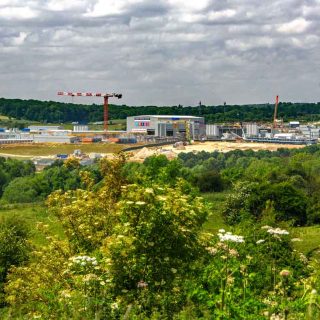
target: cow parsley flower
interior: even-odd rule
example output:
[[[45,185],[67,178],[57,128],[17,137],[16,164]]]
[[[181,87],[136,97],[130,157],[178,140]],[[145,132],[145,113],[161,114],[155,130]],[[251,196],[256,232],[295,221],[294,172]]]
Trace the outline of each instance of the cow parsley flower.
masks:
[[[137,205],[143,205],[147,204],[143,201],[138,201],[134,203]]]
[[[83,256],[78,256],[68,259],[70,260],[75,264],[81,265],[82,266],[91,265],[96,266],[98,263],[95,257]]]
[[[259,239],[261,240],[256,241],[256,244],[260,244],[266,241],[263,239]]]
[[[288,235],[289,233],[288,231],[278,228],[270,228],[266,231],[270,234],[277,235]]]
[[[234,235],[230,232],[228,232],[224,234],[222,233],[218,233],[218,236],[221,242],[229,241],[230,242],[243,243],[244,241],[244,240],[243,236]]]

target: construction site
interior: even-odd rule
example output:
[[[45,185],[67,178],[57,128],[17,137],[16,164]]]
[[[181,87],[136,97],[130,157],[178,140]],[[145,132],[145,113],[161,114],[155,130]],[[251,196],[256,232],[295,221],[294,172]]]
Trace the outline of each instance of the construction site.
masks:
[[[137,154],[136,159],[145,158],[148,153],[165,153],[170,158],[174,157],[180,152],[218,151],[225,152],[236,149],[247,150],[275,150],[280,147],[300,147],[317,143],[320,136],[320,128],[315,124],[302,124],[296,121],[285,123],[282,119],[278,119],[279,96],[276,96],[273,119],[268,123],[261,123],[249,122],[206,124],[204,117],[198,116],[170,115],[143,115],[127,117],[126,122],[126,130],[109,130],[109,117],[108,112],[109,98],[121,99],[123,94],[58,92],[59,96],[84,97],[102,97],[104,102],[103,107],[103,130],[91,129],[89,125],[75,122],[72,129],[65,129],[63,125],[31,125],[23,129],[11,128],[0,128],[0,154],[10,156],[12,151],[17,151],[21,145],[26,146],[19,151],[19,157],[33,155],[28,153],[24,155],[23,151],[32,146],[71,145],[72,152],[51,154],[44,152],[43,157],[50,155],[51,158],[66,158],[76,150],[82,149],[86,145],[92,145],[91,151],[102,156],[117,150],[127,150]],[[150,152],[139,150],[145,147],[149,148]],[[119,148],[109,147],[116,144]]]

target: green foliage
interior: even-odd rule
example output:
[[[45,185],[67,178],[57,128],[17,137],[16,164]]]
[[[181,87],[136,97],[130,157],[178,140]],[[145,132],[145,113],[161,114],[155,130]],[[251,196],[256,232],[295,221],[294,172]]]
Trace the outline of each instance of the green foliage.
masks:
[[[101,105],[86,105],[46,101],[11,99],[0,98],[0,113],[9,117],[35,121],[56,123],[78,121],[102,121],[103,116],[101,110]],[[219,122],[232,121],[236,122],[243,121],[269,121],[273,118],[274,108],[274,104],[257,104],[255,105],[232,105],[202,106],[201,111],[201,115],[205,117],[207,122]],[[134,116],[144,114],[149,114],[190,115],[199,116],[199,109],[192,106],[136,106],[132,107],[124,105],[120,105],[116,106],[111,104],[109,108],[110,119],[124,119],[128,116]],[[319,120],[319,103],[299,103],[281,102],[278,106],[285,121],[295,119],[311,121]],[[21,127],[24,124],[20,123]]]
[[[34,179],[29,177],[20,177],[22,178],[17,178],[11,181],[9,185],[6,188],[3,195],[2,199],[10,203],[25,203],[32,202],[36,201],[40,199],[37,194],[36,189],[35,191]]]
[[[10,216],[12,217],[0,219],[0,287],[0,306],[3,306],[4,302],[3,295],[3,286],[10,268],[13,266],[18,266],[24,264],[28,259],[31,248],[28,242],[29,234],[29,229],[24,220],[15,216]]]
[[[288,182],[283,182],[275,184],[265,183],[256,184],[258,183],[241,182],[237,184],[233,192],[228,198],[223,212],[223,216],[229,224],[236,224],[246,219],[253,219],[257,220],[262,218],[263,213],[270,203],[275,211],[275,217],[276,221],[290,221],[295,225],[306,225],[307,217],[306,213],[307,201],[306,195],[301,191],[297,189]]]
[[[312,167],[306,162],[315,160],[315,156],[304,157],[302,169],[299,165],[299,156],[289,160],[290,155],[271,161],[267,160],[269,153],[257,154],[237,152],[230,155],[214,155],[211,160],[205,153],[200,155],[202,163],[183,168],[183,160],[169,161],[161,157],[148,158],[143,164],[128,164],[123,154],[112,160],[102,159],[97,167],[81,169],[75,161],[62,165],[56,165],[35,176],[45,175],[49,185],[59,186],[61,182],[76,176],[80,181],[74,189],[54,191],[47,200],[52,218],[57,216],[64,231],[63,240],[51,235],[46,224],[37,224],[48,240],[33,251],[27,264],[13,267],[6,278],[5,290],[10,318],[77,319],[272,319],[303,319],[318,316],[319,297],[316,290],[320,290],[319,262],[315,260],[311,262],[305,256],[294,249],[288,224],[293,221],[300,224],[301,214],[309,204],[306,188]],[[227,194],[217,193],[205,196],[213,204],[207,205],[191,185],[201,173],[218,173],[224,169],[223,178],[233,177],[235,183]],[[224,211],[228,223],[234,225],[230,231],[212,229],[214,234],[203,232],[203,226],[211,210],[213,222],[223,225],[218,213],[226,196],[228,197]],[[234,162],[242,169],[236,174],[226,174],[235,168]],[[281,160],[290,164],[286,167],[280,167]],[[253,163],[257,164],[257,175]],[[318,183],[313,180],[313,188]],[[182,179],[183,174],[189,181]]]
[[[181,309],[184,304],[185,293],[182,288],[194,261],[197,260],[203,250],[199,236],[202,225],[206,218],[206,210],[201,198],[183,193],[184,182],[178,180],[176,187],[170,188],[164,184],[154,185],[153,188],[135,185],[126,185],[121,177],[125,159],[121,156],[115,161],[102,160],[99,167],[104,178],[100,188],[94,191],[90,176],[84,175],[83,179],[88,189],[80,189],[64,193],[60,191],[53,193],[49,198],[48,203],[53,213],[58,216],[67,237],[67,241],[60,241],[49,235],[50,243],[34,252],[29,266],[13,268],[6,289],[8,301],[17,313],[21,312],[29,317],[40,316],[53,319],[66,317],[79,318],[81,309],[81,318],[117,318],[121,314],[125,314],[130,306],[132,314],[137,313],[141,316],[148,317],[157,312],[164,316],[172,318],[173,313]],[[40,225],[45,231],[46,226]]]
[[[319,146],[311,146],[296,150],[279,149],[277,152],[263,151],[256,152],[235,150],[224,154],[215,152],[211,153],[201,152],[197,154],[190,153],[186,154],[180,154],[179,157],[188,172],[188,180],[197,185],[202,192],[228,190],[233,191],[226,204],[224,215],[227,222],[233,224],[239,223],[242,219],[259,219],[266,207],[267,202],[271,200],[278,221],[290,221],[296,225],[314,224],[320,221],[318,210],[320,182],[319,173],[320,173]],[[254,187],[251,183],[257,183]],[[247,193],[243,193],[245,187]]]
[[[36,174],[32,174],[14,179],[5,187],[2,200],[7,203],[29,203],[43,200],[52,192],[56,190],[74,190],[80,187],[82,183],[81,180],[81,172],[85,170],[91,173],[96,184],[101,179],[101,175],[97,172],[97,168],[93,166],[85,169],[80,167],[79,161],[75,160],[71,160],[63,164],[57,163]]]
[[[195,184],[199,189],[202,192],[213,192],[211,191],[219,192],[223,190],[224,189],[224,185],[223,180],[218,172],[211,170],[213,171],[202,172],[198,175],[195,178]]]
[[[35,168],[34,164],[30,161],[25,162],[9,158],[7,159],[0,157],[0,196],[2,195],[3,191],[8,184],[9,182],[18,177],[22,177],[30,175],[34,173],[35,172]]]

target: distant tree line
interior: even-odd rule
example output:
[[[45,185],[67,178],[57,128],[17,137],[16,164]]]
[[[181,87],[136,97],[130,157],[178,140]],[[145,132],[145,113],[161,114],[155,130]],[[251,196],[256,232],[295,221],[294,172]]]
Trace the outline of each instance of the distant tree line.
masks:
[[[273,118],[274,104],[229,105],[206,106],[204,105],[195,107],[193,106],[139,106],[115,105],[111,104],[109,107],[109,119],[124,119],[129,116],[133,116],[145,114],[191,115],[196,116],[204,116],[208,123],[220,122],[259,121],[269,121]],[[77,121],[86,122],[93,122],[102,121],[103,117],[102,106],[97,104],[87,105],[57,102],[53,101],[25,100],[0,98],[0,114],[16,119],[54,123],[61,123]],[[286,121],[296,119],[304,121],[313,121],[320,120],[320,102],[316,103],[299,103],[283,102],[279,104],[279,118],[283,118]]]

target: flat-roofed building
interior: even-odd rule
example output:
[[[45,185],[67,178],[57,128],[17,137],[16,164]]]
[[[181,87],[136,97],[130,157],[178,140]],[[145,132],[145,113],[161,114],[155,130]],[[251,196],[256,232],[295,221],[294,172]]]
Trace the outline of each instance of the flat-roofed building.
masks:
[[[200,139],[205,136],[206,132],[204,117],[187,116],[171,115],[141,115],[137,116],[127,117],[127,133],[142,133],[150,136],[161,137],[176,137],[178,138],[186,135],[188,130],[191,138],[196,140]]]
[[[64,128],[60,126],[54,126],[38,125],[32,125],[27,128],[30,129],[30,132],[48,131],[58,130],[62,130]]]

